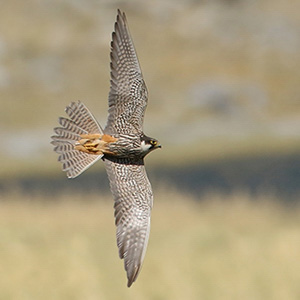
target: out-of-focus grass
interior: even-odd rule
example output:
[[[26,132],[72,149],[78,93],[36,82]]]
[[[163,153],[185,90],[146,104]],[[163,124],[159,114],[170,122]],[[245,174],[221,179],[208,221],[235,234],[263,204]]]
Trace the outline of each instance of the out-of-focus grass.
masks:
[[[300,299],[300,208],[296,207],[292,209],[284,207],[272,198],[262,196],[255,200],[242,193],[225,197],[217,195],[208,195],[198,203],[191,197],[175,192],[163,190],[156,194],[152,220],[151,236],[143,269],[136,283],[128,290],[122,263],[118,257],[115,239],[115,231],[111,196],[91,195],[63,195],[53,198],[43,196],[25,197],[18,193],[4,196],[0,204],[0,299],[161,299]]]

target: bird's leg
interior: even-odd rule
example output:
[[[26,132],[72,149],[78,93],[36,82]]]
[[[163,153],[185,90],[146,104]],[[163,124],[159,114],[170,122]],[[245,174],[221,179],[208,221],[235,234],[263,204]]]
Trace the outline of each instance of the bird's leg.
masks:
[[[102,134],[83,134],[79,136],[82,138],[76,142],[74,148],[77,150],[91,154],[94,154],[99,155],[103,154],[101,149],[105,142],[101,141]]]
[[[91,154],[99,155],[103,155],[103,152],[107,151],[106,150],[106,145],[109,143],[117,141],[117,139],[109,135],[93,134],[84,134],[80,135],[81,139],[76,142],[74,148],[77,150]]]

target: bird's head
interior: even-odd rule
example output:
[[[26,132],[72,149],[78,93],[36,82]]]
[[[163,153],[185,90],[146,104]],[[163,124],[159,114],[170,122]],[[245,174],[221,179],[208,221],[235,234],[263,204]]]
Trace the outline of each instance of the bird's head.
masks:
[[[145,153],[145,155],[154,150],[160,148],[162,148],[161,144],[155,139],[144,135],[141,138],[141,148],[143,153]]]

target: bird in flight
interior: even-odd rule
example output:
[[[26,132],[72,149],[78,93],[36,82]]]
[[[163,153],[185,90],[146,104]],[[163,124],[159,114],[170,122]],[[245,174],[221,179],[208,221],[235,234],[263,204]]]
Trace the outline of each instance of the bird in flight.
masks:
[[[111,58],[110,67],[111,71],[110,90],[108,100],[109,107],[106,128],[102,128],[84,104],[79,101],[70,103],[65,110],[69,118],[59,117],[60,127],[53,128],[56,135],[52,136],[52,142],[54,149],[59,155],[58,159],[62,164],[62,168],[67,174],[68,178],[75,178],[101,158],[103,161],[109,178],[111,191],[114,197],[115,221],[117,229],[116,235],[120,258],[124,260],[124,264],[128,280],[128,288],[135,281],[139,273],[146,251],[150,229],[150,218],[153,200],[153,195],[151,186],[147,176],[144,164],[144,157],[152,151],[162,147],[156,139],[146,136],[143,131],[143,121],[148,99],[148,94],[132,39],[129,30],[125,14],[118,10],[117,17],[112,35],[110,58]]]

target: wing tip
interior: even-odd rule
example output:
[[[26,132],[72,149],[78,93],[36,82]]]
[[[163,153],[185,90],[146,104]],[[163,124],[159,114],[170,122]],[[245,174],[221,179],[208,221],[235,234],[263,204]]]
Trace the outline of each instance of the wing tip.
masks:
[[[128,288],[131,287],[131,286],[136,280],[139,273],[140,269],[141,266],[136,266],[132,275],[130,277],[128,273],[127,272],[128,283],[127,281],[127,286]]]
[[[122,12],[118,7],[117,12],[117,18],[120,18],[124,21],[126,21],[126,16],[125,12]]]
[[[114,32],[118,32],[119,31],[123,28],[126,28],[127,26],[127,20],[125,12],[123,12],[119,9],[117,10],[117,14],[116,21],[114,27]],[[128,31],[128,28],[127,29]]]

